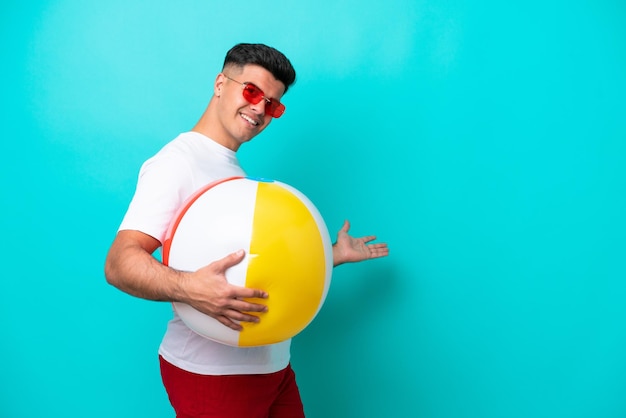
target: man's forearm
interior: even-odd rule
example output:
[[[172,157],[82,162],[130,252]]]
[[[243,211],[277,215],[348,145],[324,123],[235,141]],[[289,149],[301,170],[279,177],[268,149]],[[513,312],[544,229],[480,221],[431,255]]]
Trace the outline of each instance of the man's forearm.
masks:
[[[157,260],[145,249],[138,244],[117,239],[112,246],[105,264],[105,277],[110,284],[131,295],[148,300],[161,301],[180,301],[183,297],[181,282],[188,273],[177,271],[164,265]]]

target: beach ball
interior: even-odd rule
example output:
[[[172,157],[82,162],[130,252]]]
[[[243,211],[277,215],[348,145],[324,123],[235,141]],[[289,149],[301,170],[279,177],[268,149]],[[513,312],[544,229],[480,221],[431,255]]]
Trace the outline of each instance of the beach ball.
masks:
[[[184,303],[173,302],[174,309],[186,325],[200,335],[227,345],[242,347],[267,345],[287,340],[302,331],[315,317],[324,303],[330,285],[333,264],[331,240],[325,224],[319,212],[309,199],[296,189],[279,181],[241,177],[231,177],[207,185],[192,195],[176,214],[167,232],[163,247],[162,260],[164,264],[181,271],[195,271],[239,249],[247,251],[243,261],[227,270],[226,277],[230,284],[268,291],[269,297],[258,302],[268,305],[268,312],[259,313],[260,323],[242,322],[243,331],[235,331]]]

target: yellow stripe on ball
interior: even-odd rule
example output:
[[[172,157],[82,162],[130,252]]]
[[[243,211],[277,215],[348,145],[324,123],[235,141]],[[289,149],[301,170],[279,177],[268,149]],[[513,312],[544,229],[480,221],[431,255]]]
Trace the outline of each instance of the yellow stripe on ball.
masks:
[[[258,324],[244,323],[239,342],[239,346],[256,346],[286,340],[304,329],[316,314],[324,298],[327,267],[325,247],[317,220],[312,216],[311,209],[299,198],[276,182],[260,182],[258,186],[250,250],[250,259],[246,279],[246,287],[263,289],[269,293],[269,298],[258,302],[268,305],[268,312],[261,315],[261,320]]]

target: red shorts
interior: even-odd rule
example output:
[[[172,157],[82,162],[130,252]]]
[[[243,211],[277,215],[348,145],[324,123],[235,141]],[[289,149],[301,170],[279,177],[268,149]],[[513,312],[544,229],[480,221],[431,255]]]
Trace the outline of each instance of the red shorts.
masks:
[[[228,375],[220,376],[195,374],[176,367],[160,357],[162,379],[177,418],[294,418],[304,418],[303,407],[293,370],[290,366],[276,373],[255,375]]]

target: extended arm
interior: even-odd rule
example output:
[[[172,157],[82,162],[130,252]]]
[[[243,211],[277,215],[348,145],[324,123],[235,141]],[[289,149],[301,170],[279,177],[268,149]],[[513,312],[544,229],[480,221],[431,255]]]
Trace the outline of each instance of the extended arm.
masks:
[[[185,303],[206,314],[213,317],[225,325],[235,330],[243,329],[236,321],[258,322],[258,317],[247,313],[263,312],[267,309],[264,305],[246,302],[243,298],[267,298],[267,292],[235,286],[228,283],[225,274],[228,268],[241,262],[244,256],[243,250],[233,253],[194,272],[183,272],[167,267],[154,258],[152,254],[161,244],[157,239],[138,231],[126,230],[118,233],[109,251],[105,265],[105,276],[110,284],[129,294],[149,300]]]
[[[334,266],[349,262],[357,262],[365,260],[387,256],[389,252],[388,247],[386,243],[380,243],[368,244],[377,238],[372,235],[359,238],[355,238],[349,235],[350,223],[346,220],[338,233],[336,242],[333,246],[333,262]]]

